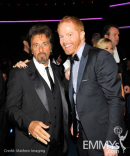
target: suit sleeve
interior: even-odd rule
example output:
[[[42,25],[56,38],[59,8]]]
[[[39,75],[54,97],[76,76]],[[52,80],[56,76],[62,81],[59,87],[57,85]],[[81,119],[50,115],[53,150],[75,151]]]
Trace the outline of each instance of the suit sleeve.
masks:
[[[122,75],[123,79],[123,86],[127,86],[126,85],[130,86],[129,74],[128,71],[123,71]]]
[[[8,87],[6,103],[6,107],[5,111],[9,120],[11,120],[15,126],[26,134],[28,134],[28,127],[31,122],[31,119],[26,116],[27,115],[23,113],[22,108],[22,104],[23,92],[22,85],[20,81],[19,71],[18,73],[17,70],[19,69],[12,69],[10,73],[7,87]]]
[[[116,63],[113,57],[110,53],[103,50],[98,53],[97,58],[95,70],[97,77],[98,82],[101,87],[107,102],[108,106],[109,120],[109,124],[107,134],[106,141],[110,141],[113,143],[114,141],[118,141],[118,136],[119,135],[115,134],[114,129],[115,127],[119,126],[123,129],[124,124],[123,126],[124,120],[123,122],[124,116],[124,108],[125,104],[124,100],[122,96],[121,87],[121,81],[120,77],[118,73],[118,68]]]
[[[123,86],[127,86],[126,85],[130,86],[129,74],[127,70],[127,55],[128,51],[125,49],[123,49],[119,46],[117,46],[117,50],[120,58],[120,63],[118,64],[122,66],[122,71],[123,69],[122,74],[123,82]]]

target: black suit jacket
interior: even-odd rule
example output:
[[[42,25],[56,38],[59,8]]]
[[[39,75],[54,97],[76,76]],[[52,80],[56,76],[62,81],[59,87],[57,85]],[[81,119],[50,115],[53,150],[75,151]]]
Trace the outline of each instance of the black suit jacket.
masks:
[[[87,44],[86,44],[84,49],[80,63],[77,82],[76,102],[76,106],[79,117],[80,120],[87,138],[93,142],[94,143],[100,140],[104,144],[106,140],[113,142],[118,140],[118,136],[114,133],[114,128],[117,126],[121,126],[119,127],[123,128],[124,121],[123,123],[124,106],[125,104],[121,94],[121,80],[119,75],[117,71],[118,71],[117,65],[113,57],[109,52],[93,47],[92,47]],[[73,104],[73,90],[72,77],[70,74],[69,92],[69,96],[71,104],[72,106]]]
[[[6,104],[6,113],[7,113],[10,120],[14,123],[16,127],[15,136],[15,147],[16,149],[35,150],[45,150],[45,153],[43,152],[38,153],[34,152],[29,152],[29,151],[21,153],[24,155],[35,156],[37,155],[40,156],[47,155],[49,147],[49,145],[47,146],[41,143],[34,138],[30,138],[28,135],[28,128],[31,121],[36,120],[41,121],[45,124],[49,126],[48,134],[49,132],[50,136],[52,132],[51,123],[51,119],[50,117],[48,103],[45,89],[43,85],[41,77],[40,77],[36,68],[32,59],[28,64],[28,67],[25,69],[20,69],[16,68],[11,70],[8,84],[8,88]],[[68,129],[68,108],[64,94],[64,90],[62,86],[61,82],[59,78],[58,71],[55,67],[56,66],[52,65],[53,72],[55,75],[59,84],[60,89],[61,93],[62,102],[63,110],[63,115],[64,137],[64,153],[67,149]],[[17,156],[18,152],[16,152]]]
[[[127,56],[125,50],[124,50],[119,46],[117,46],[117,51],[120,59],[120,63],[118,63],[118,72],[121,73],[122,73],[123,81],[123,85],[126,86],[124,85],[129,85],[130,87],[129,75],[127,69]]]

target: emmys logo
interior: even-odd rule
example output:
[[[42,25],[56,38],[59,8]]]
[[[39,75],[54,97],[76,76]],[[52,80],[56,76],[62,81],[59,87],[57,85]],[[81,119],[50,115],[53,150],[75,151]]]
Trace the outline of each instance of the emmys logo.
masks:
[[[123,131],[121,127],[120,126],[116,126],[114,129],[114,133],[117,135],[118,135],[121,147],[122,147],[123,152],[123,154],[126,149],[126,146],[125,148],[122,142],[123,141],[124,141],[127,136],[128,132],[128,129],[126,132],[125,136],[121,136],[121,134]]]

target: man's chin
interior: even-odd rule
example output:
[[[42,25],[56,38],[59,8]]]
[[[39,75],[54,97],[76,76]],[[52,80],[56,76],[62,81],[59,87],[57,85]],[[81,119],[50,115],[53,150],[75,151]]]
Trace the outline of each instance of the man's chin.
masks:
[[[115,45],[117,46],[119,42],[118,41]]]
[[[64,50],[67,56],[68,55],[71,55],[75,52],[71,51]]]
[[[37,60],[40,64],[44,64],[48,62],[48,60],[41,60],[37,59]]]

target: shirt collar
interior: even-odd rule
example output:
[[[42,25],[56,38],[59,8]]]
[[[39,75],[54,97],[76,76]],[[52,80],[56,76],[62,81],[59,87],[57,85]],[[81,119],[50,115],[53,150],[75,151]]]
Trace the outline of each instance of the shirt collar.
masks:
[[[85,47],[85,41],[82,46],[80,48],[77,53],[79,60],[81,60],[82,55],[84,47]]]
[[[117,52],[117,47],[115,47],[115,50],[114,48],[113,52]]]

